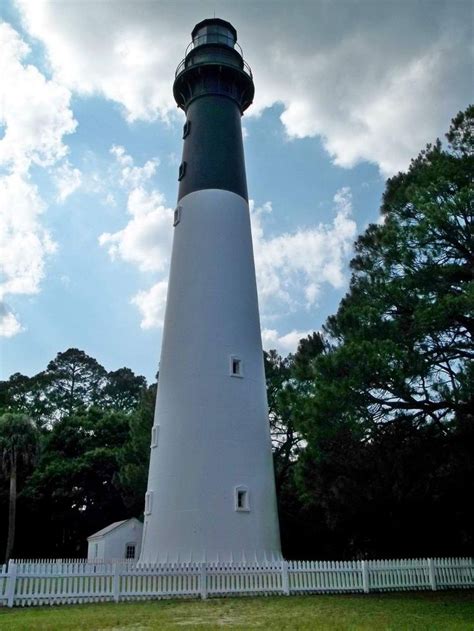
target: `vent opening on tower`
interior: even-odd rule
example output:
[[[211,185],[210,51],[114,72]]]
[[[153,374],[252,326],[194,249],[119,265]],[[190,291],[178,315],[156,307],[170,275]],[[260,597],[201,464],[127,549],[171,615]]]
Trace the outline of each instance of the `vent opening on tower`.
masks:
[[[182,208],[181,206],[177,206],[174,211],[173,222],[173,227],[175,227],[180,223],[181,217],[181,212]]]
[[[152,491],[148,491],[145,496],[145,512],[144,510],[145,515],[150,515],[152,511],[152,507],[153,493]]]
[[[184,161],[179,165],[178,181],[181,181],[183,178],[185,176],[187,163]]]
[[[235,356],[231,356],[230,359],[230,375],[236,377],[243,377],[243,365],[242,361],[239,357]]]
[[[152,431],[151,448],[153,448],[157,447],[158,443],[159,429],[159,425],[152,427]]]
[[[248,512],[250,510],[248,489],[244,486],[239,486],[235,488],[235,510],[238,511]]]
[[[191,121],[187,119],[183,127],[183,133],[182,138],[184,139],[189,135],[191,127]]]

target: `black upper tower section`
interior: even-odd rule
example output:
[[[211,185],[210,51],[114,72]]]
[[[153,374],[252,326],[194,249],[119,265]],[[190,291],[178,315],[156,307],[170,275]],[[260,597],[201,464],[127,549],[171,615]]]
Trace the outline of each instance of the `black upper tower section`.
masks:
[[[177,67],[173,90],[177,105],[186,112],[186,121],[183,131],[183,156],[179,171],[179,185],[178,200],[195,191],[217,189],[231,191],[248,200],[241,123],[242,112],[251,104],[254,94],[254,87],[251,70],[243,59],[241,50],[237,43],[237,33],[232,25],[222,19],[215,18],[204,20],[195,26],[192,32],[192,43],[188,46],[184,60]]]
[[[195,191],[214,189],[230,191],[248,200],[241,121],[242,112],[252,103],[254,89],[251,70],[243,59],[240,47],[237,43],[237,33],[232,24],[216,18],[197,23],[192,32],[193,40],[186,50],[186,55],[176,71],[173,92],[178,106],[186,112],[186,121],[183,131],[183,159],[179,168],[179,185],[178,200]]]
[[[179,65],[176,71],[173,89],[174,97],[179,107],[186,111],[190,103],[198,97],[211,94],[229,97],[236,101],[242,114],[253,101],[254,93],[254,85],[250,68],[243,58],[241,49],[237,42],[237,33],[235,29],[230,23],[218,18],[205,19],[196,25],[192,32],[192,41],[186,50],[185,57]]]

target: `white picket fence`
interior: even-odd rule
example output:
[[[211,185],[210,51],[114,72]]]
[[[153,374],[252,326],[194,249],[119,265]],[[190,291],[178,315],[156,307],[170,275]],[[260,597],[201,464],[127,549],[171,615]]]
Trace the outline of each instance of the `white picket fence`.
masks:
[[[89,562],[83,559],[71,560],[23,560],[11,561],[8,566],[0,566],[0,604],[8,607],[48,604],[60,604],[179,597],[201,597],[240,595],[285,595],[307,593],[349,593],[378,591],[465,588],[474,588],[474,560],[469,558],[450,558],[446,559],[422,559],[342,562],[292,561],[257,566],[219,563],[189,563],[150,565],[126,561],[108,562]]]

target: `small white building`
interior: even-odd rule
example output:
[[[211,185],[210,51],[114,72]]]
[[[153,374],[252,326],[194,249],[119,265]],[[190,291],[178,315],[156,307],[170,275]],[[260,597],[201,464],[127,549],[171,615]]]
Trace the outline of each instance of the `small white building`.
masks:
[[[88,560],[108,560],[131,559],[139,559],[142,539],[143,524],[136,518],[129,519],[115,522],[93,534],[87,538],[88,544]]]

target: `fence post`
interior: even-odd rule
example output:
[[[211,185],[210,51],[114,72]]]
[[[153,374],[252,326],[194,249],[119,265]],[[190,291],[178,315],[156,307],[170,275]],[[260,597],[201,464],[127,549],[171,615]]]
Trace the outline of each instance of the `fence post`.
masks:
[[[120,564],[115,562],[114,561],[112,571],[112,593],[114,602],[119,602],[120,598]]]
[[[281,563],[282,581],[282,591],[284,595],[290,595],[289,585],[288,562],[288,561],[283,559]]]
[[[437,588],[436,583],[436,577],[434,559],[430,558],[428,560],[428,569],[430,585],[432,590],[436,591]]]
[[[369,593],[369,575],[367,562],[364,560],[361,561],[362,577],[363,589],[364,593]]]
[[[200,567],[199,583],[200,593],[201,599],[207,599],[207,583],[206,564],[201,562]]]
[[[15,591],[16,583],[17,571],[17,567],[15,563],[9,560],[8,569],[8,575],[6,591],[7,601],[7,606],[11,608],[14,604]]]

